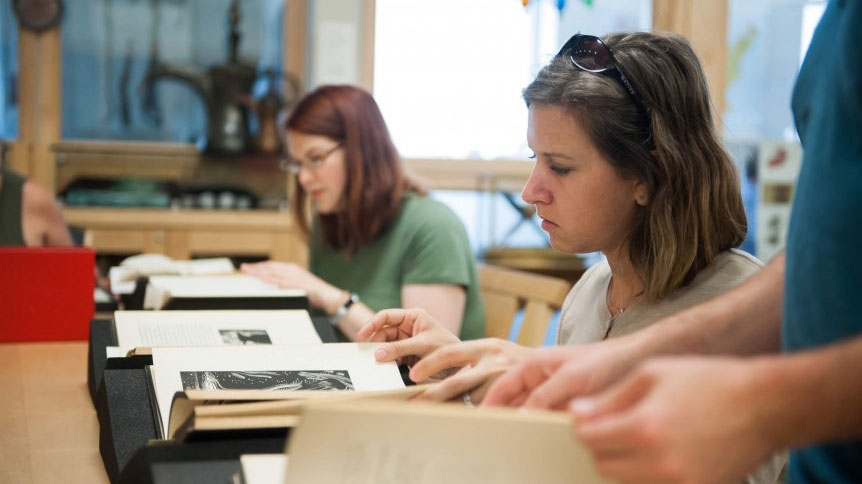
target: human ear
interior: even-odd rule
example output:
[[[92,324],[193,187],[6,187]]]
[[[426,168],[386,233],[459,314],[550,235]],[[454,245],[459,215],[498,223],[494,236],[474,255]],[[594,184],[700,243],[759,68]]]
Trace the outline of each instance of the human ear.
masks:
[[[648,205],[649,201],[649,195],[647,187],[644,183],[640,182],[636,182],[634,194],[634,198],[636,203],[640,206],[644,207]]]

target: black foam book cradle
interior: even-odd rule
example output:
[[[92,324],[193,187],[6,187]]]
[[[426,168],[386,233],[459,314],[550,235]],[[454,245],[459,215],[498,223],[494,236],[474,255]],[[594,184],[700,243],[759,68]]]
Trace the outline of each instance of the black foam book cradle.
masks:
[[[95,406],[99,423],[99,448],[110,482],[159,483],[182,482],[230,482],[230,476],[239,469],[239,455],[247,453],[279,453],[284,451],[286,440],[286,430],[209,432],[180,443],[160,442],[148,445],[158,437],[146,367],[152,364],[152,356],[146,355],[118,358],[106,358],[106,347],[117,344],[112,320],[95,319],[91,321],[88,353],[88,387]],[[333,328],[326,318],[312,316],[312,321],[323,342],[337,342]]]

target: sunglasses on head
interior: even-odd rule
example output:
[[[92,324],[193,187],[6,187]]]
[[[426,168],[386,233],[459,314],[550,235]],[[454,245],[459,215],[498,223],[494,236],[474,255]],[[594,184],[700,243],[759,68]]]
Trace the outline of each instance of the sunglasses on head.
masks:
[[[590,35],[575,34],[565,43],[556,56],[567,56],[576,68],[588,72],[606,75],[616,80],[629,93],[636,106],[648,123],[650,119],[646,107],[615,60],[611,49],[598,37]]]

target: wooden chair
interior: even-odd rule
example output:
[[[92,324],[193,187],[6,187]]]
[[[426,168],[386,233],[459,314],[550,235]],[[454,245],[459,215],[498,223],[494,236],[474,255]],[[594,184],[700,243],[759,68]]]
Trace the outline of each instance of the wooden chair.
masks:
[[[549,324],[555,312],[562,304],[571,287],[570,283],[562,279],[519,270],[487,265],[478,265],[479,284],[485,306],[486,318],[485,336],[508,339],[513,321],[518,311],[524,308],[523,323],[517,338],[517,343],[531,347],[537,347],[542,345]]]

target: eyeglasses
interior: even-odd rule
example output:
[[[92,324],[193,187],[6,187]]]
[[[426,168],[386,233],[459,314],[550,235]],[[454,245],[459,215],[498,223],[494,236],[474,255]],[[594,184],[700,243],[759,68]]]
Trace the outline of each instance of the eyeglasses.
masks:
[[[302,162],[288,155],[289,156],[280,162],[284,170],[289,173],[298,176],[302,169],[304,168],[310,171],[317,171],[335,151],[342,147],[342,143],[339,143],[334,146],[322,154],[313,156],[306,162]]]
[[[598,37],[590,35],[575,34],[561,48],[556,57],[567,55],[576,68],[588,72],[607,75],[619,82],[630,95],[638,109],[649,124],[650,119],[646,107],[615,60],[611,49]]]

